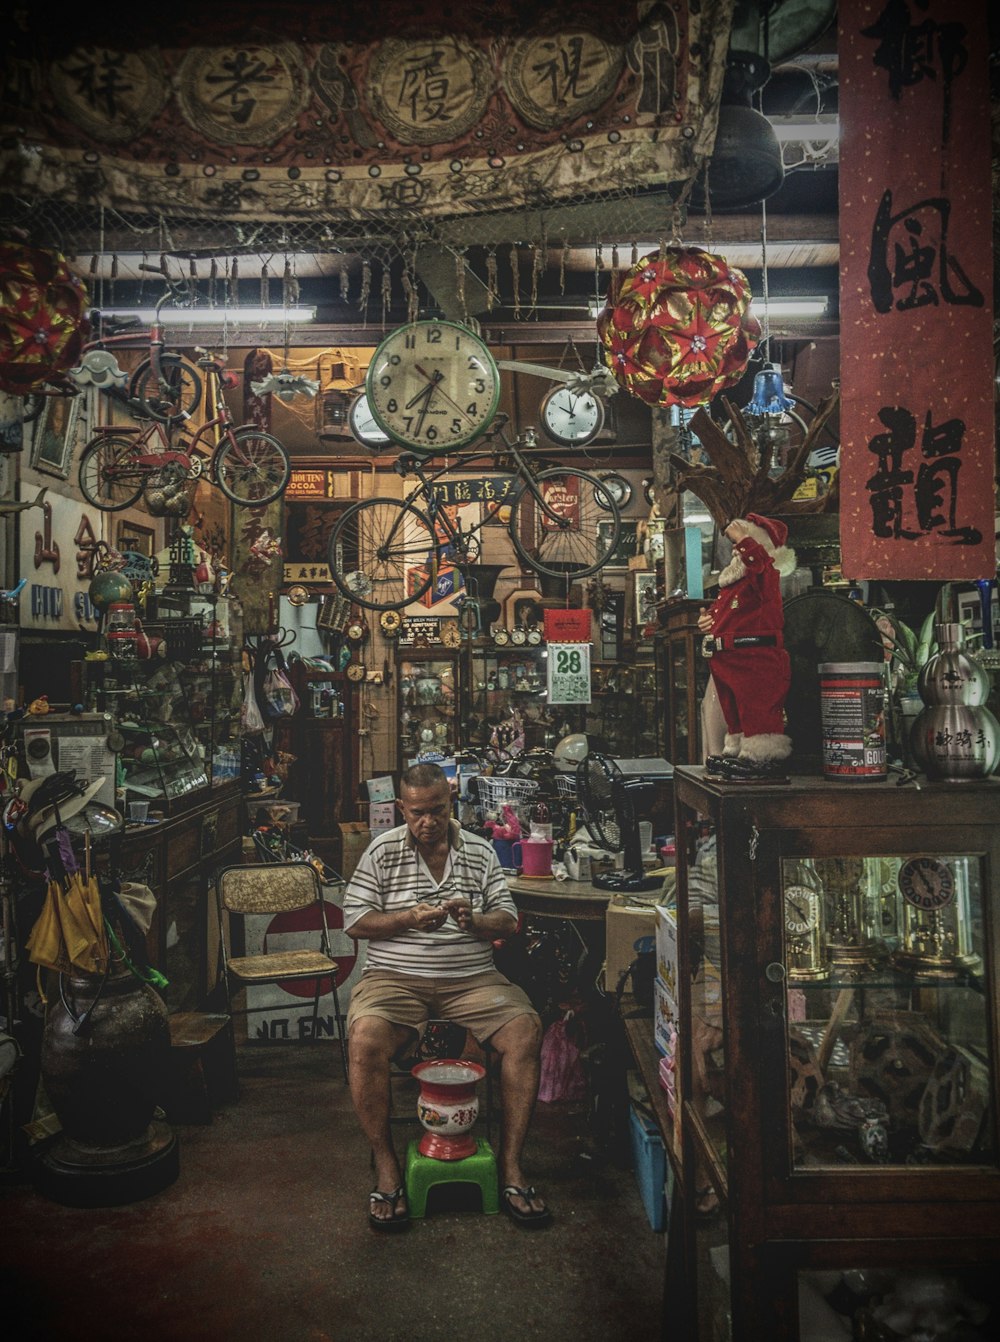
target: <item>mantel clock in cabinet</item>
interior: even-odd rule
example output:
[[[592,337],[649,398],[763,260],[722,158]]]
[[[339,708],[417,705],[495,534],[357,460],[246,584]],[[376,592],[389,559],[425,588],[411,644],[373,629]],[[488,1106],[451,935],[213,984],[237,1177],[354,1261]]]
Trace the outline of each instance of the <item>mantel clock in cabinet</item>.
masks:
[[[681,1131],[685,1230],[668,1249],[683,1259],[688,1298],[675,1301],[681,1336],[700,1342],[806,1342],[815,1335],[878,1340],[917,1334],[886,1332],[880,1320],[911,1297],[940,1295],[969,1326],[941,1337],[1000,1337],[1000,1144],[997,1131],[1000,909],[1000,779],[903,790],[891,782],[854,786],[817,778],[793,778],[790,785],[746,788],[707,780],[701,767],[681,767],[674,774],[677,825]]]

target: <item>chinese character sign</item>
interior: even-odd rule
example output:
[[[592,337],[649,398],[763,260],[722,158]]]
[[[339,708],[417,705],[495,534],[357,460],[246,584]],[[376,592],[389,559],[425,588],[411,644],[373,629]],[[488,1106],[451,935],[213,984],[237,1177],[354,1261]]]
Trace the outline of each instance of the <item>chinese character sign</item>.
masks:
[[[993,576],[995,569],[991,163],[987,15],[981,0],[843,0],[839,8],[841,333],[841,540],[843,571],[850,578],[958,580]]]

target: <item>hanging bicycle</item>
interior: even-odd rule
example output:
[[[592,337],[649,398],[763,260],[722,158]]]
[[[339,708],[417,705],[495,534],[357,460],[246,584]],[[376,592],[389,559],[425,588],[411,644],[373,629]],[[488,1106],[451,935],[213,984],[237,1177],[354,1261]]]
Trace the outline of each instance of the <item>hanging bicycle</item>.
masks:
[[[394,467],[399,475],[415,475],[418,483],[403,499],[373,498],[351,505],[339,518],[330,535],[328,557],[333,582],[352,602],[373,610],[400,609],[436,587],[442,571],[479,562],[481,528],[496,519],[505,524],[516,553],[533,572],[570,581],[592,575],[606,564],[619,542],[621,523],[617,504],[603,481],[589,473],[553,463],[550,450],[540,452],[533,429],[511,442],[499,427],[477,448],[451,453],[445,465],[427,472],[428,456],[401,455]],[[463,503],[479,505],[479,518],[470,525],[461,512]],[[479,472],[473,479],[468,468],[479,466]]]

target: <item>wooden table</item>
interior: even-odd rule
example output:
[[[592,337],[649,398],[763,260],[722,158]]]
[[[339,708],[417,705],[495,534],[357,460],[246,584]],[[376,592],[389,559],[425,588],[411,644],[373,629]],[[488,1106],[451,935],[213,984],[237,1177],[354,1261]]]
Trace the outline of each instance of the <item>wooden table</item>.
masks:
[[[507,878],[508,887],[519,910],[537,917],[599,922],[603,928],[606,910],[611,892],[596,888],[589,882],[569,880],[560,881],[553,878],[527,878],[520,875]]]

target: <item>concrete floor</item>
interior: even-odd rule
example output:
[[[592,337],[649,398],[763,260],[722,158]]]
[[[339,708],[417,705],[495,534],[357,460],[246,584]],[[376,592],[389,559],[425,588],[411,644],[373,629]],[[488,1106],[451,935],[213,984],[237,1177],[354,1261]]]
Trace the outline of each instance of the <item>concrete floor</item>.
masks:
[[[506,1218],[433,1195],[428,1216],[402,1235],[376,1235],[368,1228],[369,1152],[356,1124],[343,1077],[318,1050],[296,1045],[248,1046],[239,1050],[240,1099],[216,1112],[210,1125],[174,1126],[180,1148],[180,1175],[175,1184],[150,1198],[119,1207],[79,1210],[48,1200],[23,1181],[0,1190],[0,1331],[6,1339],[82,1339],[91,1342],[186,1342],[256,1339],[278,1342],[478,1338],[645,1342],[660,1336],[660,1306],[665,1240],[649,1228],[629,1163],[595,1157],[583,1104],[538,1105],[526,1153],[528,1170],[553,1209],[555,1220],[548,1230],[525,1232]],[[399,1147],[420,1128],[399,1127]]]

